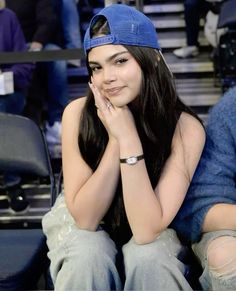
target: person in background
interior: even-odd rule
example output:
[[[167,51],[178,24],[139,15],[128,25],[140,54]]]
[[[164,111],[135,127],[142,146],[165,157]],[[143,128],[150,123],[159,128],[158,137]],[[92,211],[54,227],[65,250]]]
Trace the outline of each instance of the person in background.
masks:
[[[206,129],[206,142],[203,153],[184,202],[174,222],[179,234],[187,241],[190,241],[193,245],[193,250],[201,263],[203,270],[200,280],[203,290],[236,290],[236,86],[224,94],[220,100],[213,108],[209,115],[209,119]]]
[[[73,0],[53,0],[57,13],[58,17],[59,16],[64,38],[64,47],[68,49],[77,49],[82,47],[81,35],[80,18],[78,10],[79,8],[77,5],[77,1]],[[78,67],[82,64],[80,59],[73,59],[75,60],[70,60],[67,62],[71,65]]]
[[[30,83],[33,69],[33,65],[29,63],[19,63],[17,64],[1,64],[0,67],[1,72],[13,72],[14,88],[14,93],[7,95],[1,95],[0,100],[0,111],[15,114],[21,114],[24,108],[27,91]],[[22,52],[27,50],[26,42],[19,23],[16,16],[13,12],[3,7],[0,11],[0,52]]]
[[[199,54],[199,45],[198,40],[200,28],[200,18],[203,13],[209,10],[209,4],[207,1],[203,0],[185,0],[184,3],[184,12],[186,28],[186,41],[187,45],[181,48],[174,50],[173,53],[176,56],[180,58],[184,58],[195,57]]]
[[[80,29],[80,20],[78,11],[77,2],[74,0],[53,0],[56,1],[60,1],[60,17],[62,24],[63,34],[64,32],[65,47],[69,49],[77,48],[81,48],[82,47],[82,43]]]
[[[56,145],[60,146],[61,142],[61,119],[63,111],[68,102],[67,62],[64,60],[58,60],[44,63],[37,63],[36,70],[29,93],[27,101],[27,106],[25,112],[27,116],[33,119],[39,124],[41,125],[42,121],[42,114],[44,103],[46,103],[47,109],[47,114],[45,127],[46,135],[46,139],[50,147]],[[60,24],[60,20],[56,13],[51,0],[20,0],[6,0],[6,6],[15,12],[19,19],[30,51],[51,50],[57,50],[62,48],[64,44],[63,35]],[[46,86],[43,86],[42,82],[45,78],[46,74]],[[46,96],[44,99],[45,92],[41,89],[46,89]]]
[[[56,290],[192,290],[185,277],[186,269],[184,258],[187,254],[187,250],[179,241],[174,229],[168,227],[180,208],[197,165],[204,145],[205,137],[204,129],[200,121],[178,97],[175,89],[173,77],[161,53],[155,28],[149,18],[134,8],[121,4],[114,4],[103,9],[91,20],[84,39],[84,44],[90,80],[88,96],[70,102],[64,112],[62,122],[62,154],[64,185],[65,193],[60,194],[50,212],[45,215],[42,222],[49,249],[48,255],[51,261],[50,269]],[[119,249],[124,259],[119,261],[119,274],[116,258]]]
[[[0,112],[15,114],[19,115],[23,113],[24,106],[25,106],[27,91],[30,84],[32,73],[34,67],[33,64],[27,63],[19,63],[15,64],[1,64],[0,69],[1,73],[12,72],[13,74],[13,78],[14,92],[8,94],[0,95]],[[27,47],[24,36],[17,18],[14,12],[5,8],[5,2],[0,0],[0,52],[22,52],[27,51]],[[10,202],[11,209],[17,212],[25,210],[29,205],[24,196],[19,186],[21,179],[17,174],[4,173],[3,185],[2,186],[7,192]]]

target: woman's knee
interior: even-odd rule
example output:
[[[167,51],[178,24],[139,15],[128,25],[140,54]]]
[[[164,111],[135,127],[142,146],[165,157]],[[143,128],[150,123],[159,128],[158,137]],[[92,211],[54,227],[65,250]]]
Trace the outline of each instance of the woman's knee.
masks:
[[[63,244],[58,251],[54,250],[50,251],[49,256],[51,260],[51,272],[53,280],[57,290],[81,290],[84,288],[87,290],[108,290],[110,285],[114,284],[118,286],[120,283],[115,264],[116,255],[117,251],[113,242],[109,237],[105,231],[98,231],[94,232],[78,229],[74,229]],[[94,283],[96,287],[92,288]]]
[[[125,290],[165,290],[175,290],[179,289],[184,290],[190,290],[190,287],[184,276],[185,272],[185,265],[177,259],[177,253],[172,250],[176,248],[168,248],[168,242],[158,238],[155,242],[144,245],[138,245],[131,241],[123,247],[124,261],[126,279]]]
[[[50,250],[48,255],[51,261],[51,269],[53,277],[55,278],[59,272],[63,273],[67,273],[68,271],[73,272],[75,276],[78,272],[81,274],[91,273],[95,268],[105,268],[115,264],[116,255],[117,251],[113,242],[109,237],[104,231],[98,231],[94,232],[83,230],[76,229],[72,231],[67,238],[60,247]]]
[[[150,268],[154,264],[156,268],[158,264],[159,266],[160,264],[159,268],[165,262],[172,256],[168,251],[165,246],[165,245],[158,241],[153,242],[153,243],[142,245],[136,244],[132,239],[130,242],[123,247],[124,262],[127,269],[143,269],[146,267]]]
[[[221,236],[211,241],[207,249],[207,258],[209,270],[212,274],[214,276],[223,276],[236,275],[236,237],[226,236]]]
[[[70,257],[76,256],[81,258],[85,258],[85,261],[95,259],[96,257],[100,258],[100,257],[104,258],[108,257],[114,260],[117,252],[116,247],[114,243],[110,238],[106,232],[102,230],[93,232],[93,231],[82,230],[78,229],[79,230],[73,231],[71,235],[65,244],[65,247],[70,255]]]

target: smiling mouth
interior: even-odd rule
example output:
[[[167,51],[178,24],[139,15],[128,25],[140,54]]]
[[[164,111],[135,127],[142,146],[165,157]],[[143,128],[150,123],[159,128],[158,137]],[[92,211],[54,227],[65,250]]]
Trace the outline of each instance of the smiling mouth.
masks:
[[[106,89],[105,92],[110,96],[114,96],[119,94],[123,88],[124,87],[115,87],[117,88]]]

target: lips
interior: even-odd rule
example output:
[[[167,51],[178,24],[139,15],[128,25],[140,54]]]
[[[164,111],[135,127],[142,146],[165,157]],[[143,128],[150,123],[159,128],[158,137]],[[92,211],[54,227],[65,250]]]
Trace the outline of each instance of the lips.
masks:
[[[124,87],[112,87],[114,88],[105,89],[105,93],[109,95],[110,96],[114,96],[119,94],[123,88]]]

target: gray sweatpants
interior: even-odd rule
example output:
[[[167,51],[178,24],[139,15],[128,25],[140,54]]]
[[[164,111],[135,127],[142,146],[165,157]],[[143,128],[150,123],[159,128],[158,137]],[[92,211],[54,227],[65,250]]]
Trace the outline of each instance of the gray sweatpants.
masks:
[[[170,229],[165,230],[154,242],[143,245],[136,244],[132,238],[122,249],[124,261],[125,282],[123,287],[116,265],[117,248],[106,232],[101,229],[94,232],[80,229],[75,225],[74,221],[66,207],[63,195],[60,195],[51,211],[44,216],[43,221],[43,229],[46,236],[49,249],[48,255],[51,261],[50,271],[56,291],[77,290],[102,290],[146,290],[166,290],[192,290],[184,276],[186,269],[185,264],[178,259],[180,254],[183,255],[186,250],[180,243],[174,230]]]

